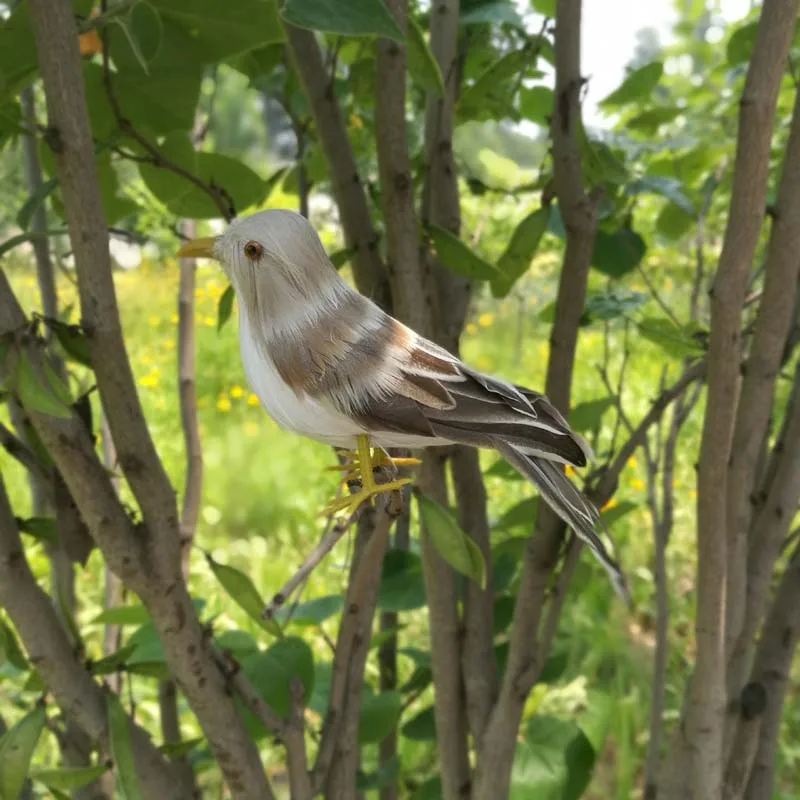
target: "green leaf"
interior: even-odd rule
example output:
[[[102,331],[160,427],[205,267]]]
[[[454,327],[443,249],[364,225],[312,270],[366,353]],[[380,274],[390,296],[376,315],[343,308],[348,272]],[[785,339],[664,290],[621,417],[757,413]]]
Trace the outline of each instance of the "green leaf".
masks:
[[[68,234],[67,229],[60,229],[41,232],[27,232],[16,235],[0,243],[0,258],[19,245],[32,241],[38,238],[42,238],[54,236],[64,236]]]
[[[483,555],[479,547],[460,527],[450,512],[433,499],[417,492],[417,498],[425,533],[445,560],[457,571],[476,582],[483,589],[486,585],[486,567]]]
[[[411,798],[411,800],[441,800],[444,796],[441,778],[435,775],[427,780],[418,787]]]
[[[556,0],[531,0],[531,6],[539,13],[547,17],[554,18],[556,11]]]
[[[642,99],[649,95],[661,79],[663,72],[663,63],[659,61],[654,61],[630,72],[619,87],[600,101],[599,105],[606,108],[622,106]]]
[[[617,401],[616,397],[608,397],[586,402],[575,405],[570,411],[569,418],[569,422],[572,428],[579,432],[583,432],[593,430],[599,426],[603,416],[608,409],[614,407]]]
[[[17,800],[28,775],[32,758],[46,721],[46,712],[43,705],[38,705],[5,732],[0,739],[0,800]]]
[[[240,161],[218,153],[196,152],[187,134],[176,133],[167,137],[158,150],[167,158],[208,186],[215,186],[225,191],[233,202],[238,213],[249,207],[262,201],[266,191],[266,182]],[[174,214],[195,219],[219,218],[222,212],[209,194],[184,177],[166,169],[148,164],[139,164],[140,173],[149,190]]]
[[[358,738],[361,745],[382,741],[395,728],[400,715],[402,704],[402,697],[398,691],[387,691],[377,694],[368,694],[362,698],[359,716]]]
[[[656,229],[659,234],[672,241],[677,241],[685,235],[696,222],[695,217],[670,201],[663,207],[656,220]]]
[[[194,749],[205,742],[204,736],[194,738],[178,742],[166,743],[159,746],[158,749],[162,754],[171,759],[183,757],[187,755]]]
[[[420,557],[413,553],[403,550],[388,550],[384,558],[381,580],[378,596],[377,606],[379,610],[399,613],[415,610],[424,606],[426,601],[425,589]]]
[[[492,527],[494,531],[508,530],[523,525],[531,527],[535,521],[538,507],[538,496],[533,496],[524,499],[515,504],[508,510],[503,515],[497,523]]]
[[[353,249],[347,248],[335,252],[329,255],[329,259],[333,265],[337,270],[341,269],[351,258],[354,253]]]
[[[407,18],[408,24],[407,51],[408,71],[413,81],[429,94],[440,95],[444,93],[444,85],[442,75],[439,66],[430,49],[423,31],[410,13]]]
[[[537,86],[530,88],[521,88],[519,96],[520,113],[527,119],[544,127],[549,127],[549,119],[553,112],[554,94],[551,88],[543,86]]]
[[[678,106],[659,106],[645,111],[629,119],[625,123],[625,128],[630,131],[634,131],[650,137],[655,136],[661,126],[672,121],[683,113],[685,110]]]
[[[630,228],[625,227],[613,233],[608,233],[602,230],[597,231],[592,258],[592,266],[600,272],[610,277],[619,278],[633,271],[641,261],[646,251],[646,245],[641,236]]]
[[[220,298],[218,305],[217,332],[219,332],[229,319],[232,313],[233,305],[235,294],[232,285],[229,284]]]
[[[314,626],[319,625],[329,618],[340,612],[343,605],[343,598],[340,594],[324,596],[300,603],[295,606],[290,605],[282,607],[275,615],[275,621],[282,623],[291,623],[302,626]]]
[[[758,23],[754,21],[743,24],[734,31],[730,37],[727,44],[726,51],[727,60],[730,66],[737,66],[750,60],[755,41]]]
[[[395,19],[382,0],[349,0],[345,4],[335,0],[287,0],[281,12],[284,19],[288,22],[299,27],[332,33],[354,36],[383,36],[399,42],[404,42],[403,34]]]
[[[498,24],[508,24],[525,31],[524,21],[510,0],[489,0],[465,9],[463,3],[459,19],[459,25]]]
[[[67,324],[56,320],[48,320],[47,325],[55,334],[67,357],[71,360],[88,367],[92,367],[88,338],[80,326]]]
[[[545,683],[552,684],[557,682],[565,672],[569,660],[567,652],[563,651],[551,651],[537,679],[538,683]]]
[[[536,64],[538,53],[533,44],[527,44],[525,47],[511,51],[492,63],[474,82],[463,90],[458,100],[456,112],[458,120],[462,122],[472,119],[502,118],[508,116],[514,116],[513,99],[519,75]]]
[[[489,280],[501,276],[500,270],[479,256],[465,243],[449,231],[435,225],[429,225],[429,231],[436,256],[449,270],[464,277],[481,280]]]
[[[47,517],[34,517],[25,519],[19,521],[19,530],[28,534],[40,541],[50,544],[57,544],[59,540],[57,523],[55,519]]]
[[[414,741],[433,741],[436,737],[436,731],[434,707],[431,705],[421,711],[403,725],[400,731],[404,737]]]
[[[646,317],[636,323],[640,335],[657,345],[666,353],[675,359],[702,355],[703,349],[698,342],[691,338],[691,331],[677,327],[670,319],[663,317]]]
[[[263,629],[275,635],[281,635],[280,626],[273,620],[265,620],[262,616],[265,606],[263,599],[249,577],[238,569],[215,561],[210,554],[206,553],[206,560],[215,576],[228,594],[250,618],[257,622]]]
[[[123,667],[128,658],[132,655],[137,646],[128,644],[103,658],[91,663],[90,669],[91,675],[100,676],[110,674],[119,670]]]
[[[106,698],[111,755],[113,760],[116,780],[116,790],[121,800],[141,800],[142,796],[138,777],[136,773],[130,738],[130,720],[117,695],[110,693]]]
[[[601,518],[602,522],[605,526],[610,527],[617,521],[632,511],[639,507],[636,503],[628,501],[623,501],[612,506],[601,513]]]
[[[647,175],[630,183],[626,188],[626,193],[630,195],[645,193],[654,193],[665,197],[686,213],[694,217],[695,213],[694,205],[685,193],[682,181],[664,176],[655,176]]]
[[[499,459],[484,473],[486,477],[496,477],[504,480],[521,481],[525,480],[524,476],[503,458]]]
[[[0,620],[0,662],[5,661],[21,672],[27,671],[29,667],[27,660],[19,645],[16,635],[9,625],[4,621]]]
[[[53,178],[42,182],[35,192],[29,196],[19,211],[16,218],[17,224],[23,231],[27,231],[33,216],[36,211],[53,191],[58,187],[58,180]]]
[[[150,616],[146,608],[142,605],[121,605],[105,609],[92,619],[90,624],[97,625],[107,625],[111,624],[116,625],[143,625],[150,622]]]
[[[596,320],[609,320],[624,316],[647,303],[648,299],[646,294],[639,292],[618,289],[614,289],[607,292],[591,294],[586,300],[585,313],[589,322]]]
[[[296,678],[301,681],[304,692],[303,703],[307,704],[313,694],[315,673],[313,655],[310,648],[302,639],[295,637],[286,637],[270,646],[267,650],[245,657],[242,661],[242,668],[267,703],[276,713],[285,718],[289,716],[292,700],[291,689],[292,683]]]
[[[15,391],[23,405],[28,409],[53,416],[64,418],[69,418],[72,412],[68,404],[62,399],[69,396],[68,392],[59,379],[52,374],[46,376],[49,385],[45,384],[36,373],[26,351],[22,350],[19,354],[15,371],[14,380]]]
[[[50,769],[37,769],[31,771],[30,777],[46,786],[51,790],[72,791],[87,785],[107,772],[109,768],[105,763],[92,766],[74,767],[65,767]]]
[[[37,63],[35,42],[27,3],[17,3],[10,15],[3,20],[0,26],[0,100],[14,96],[28,82],[35,72]]]
[[[547,229],[550,213],[550,206],[543,206],[525,217],[518,225],[514,231],[506,249],[498,261],[498,267],[503,276],[492,280],[492,290],[495,297],[500,298],[505,297],[519,278],[527,271],[536,252],[543,236]]]
[[[567,772],[567,779],[560,800],[577,800],[582,796],[589,784],[596,758],[596,753],[590,741],[580,728],[567,747],[565,757]]]
[[[517,743],[512,771],[510,800],[527,800],[532,797],[544,797],[571,800],[579,796],[573,793],[590,774],[594,763],[594,751],[582,731],[573,721],[549,716],[534,716],[527,723],[523,739]],[[592,758],[587,758],[587,744],[591,750]],[[579,745],[572,745],[578,739]]]

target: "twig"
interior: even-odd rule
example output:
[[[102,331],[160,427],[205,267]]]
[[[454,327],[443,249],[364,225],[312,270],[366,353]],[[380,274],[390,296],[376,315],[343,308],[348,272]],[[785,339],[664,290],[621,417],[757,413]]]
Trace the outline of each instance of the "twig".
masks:
[[[284,730],[283,739],[287,752],[287,763],[292,800],[312,800],[313,794],[308,766],[304,727],[304,688],[302,683],[299,679],[293,678],[290,685],[290,716]]]
[[[360,508],[347,517],[339,520],[331,527],[327,526],[320,540],[306,557],[298,568],[287,580],[281,588],[266,605],[262,613],[263,619],[272,619],[277,612],[294,592],[309,576],[326,555],[331,551],[359,514]]]

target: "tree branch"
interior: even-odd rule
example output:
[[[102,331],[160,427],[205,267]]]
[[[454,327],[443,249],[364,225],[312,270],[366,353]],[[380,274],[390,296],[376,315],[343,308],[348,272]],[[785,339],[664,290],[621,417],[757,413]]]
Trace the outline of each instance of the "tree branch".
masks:
[[[727,653],[729,661],[748,613],[745,608],[747,569],[748,529],[753,511],[751,499],[757,484],[757,467],[773,404],[775,385],[793,318],[796,297],[786,287],[797,286],[800,275],[800,260],[796,257],[800,244],[800,95],[795,100],[788,142],[786,146],[766,260],[764,288],[749,354],[746,361],[728,469],[727,502],[728,543],[731,550],[729,558],[729,588],[727,626]],[[738,694],[742,686],[728,684],[729,697]]]
[[[564,413],[568,411],[574,359],[596,229],[596,200],[585,193],[578,140],[580,125],[580,94],[583,83],[580,60],[581,22],[581,0],[558,0],[556,10],[555,55],[556,79],[554,109],[551,126],[556,192],[566,231],[566,246],[556,299],[555,320],[551,333],[546,392],[551,401]],[[545,504],[540,504],[535,534],[526,545],[521,582],[514,613],[506,671],[479,757],[475,800],[486,800],[507,794],[518,728],[523,706],[536,676],[537,644],[532,632],[538,630],[546,590],[561,547],[564,526]]]
[[[379,237],[372,223],[366,197],[338,103],[333,88],[333,79],[328,76],[319,46],[312,32],[286,24],[287,47],[311,108],[318,136],[330,170],[333,188],[348,248],[353,250],[353,273],[359,291],[386,309],[391,307],[388,276],[378,250]]]
[[[711,798],[720,795],[723,775],[723,737],[725,717],[726,597],[740,590],[743,575],[735,542],[728,542],[726,518],[726,481],[736,409],[741,355],[741,317],[750,266],[762,224],[772,129],[779,86],[797,13],[797,3],[790,0],[765,0],[741,103],[736,159],[734,168],[731,205],[711,302],[711,326],[709,350],[707,411],[702,433],[698,479],[698,593],[696,623],[697,656],[686,720],[686,737],[691,746],[692,762],[687,768],[694,797]],[[729,562],[729,544],[734,563]]]
[[[30,660],[68,719],[93,741],[108,747],[106,710],[103,692],[79,661],[49,598],[38,585],[28,565],[3,481],[0,475],[0,603],[6,610],[20,635]],[[131,728],[134,759],[143,790],[150,797],[189,798],[176,786],[172,770],[153,744],[145,731],[132,723]]]
[[[393,519],[388,505],[378,510],[368,507],[360,515],[356,540],[356,549],[350,571],[344,612],[338,633],[332,670],[331,687],[327,713],[311,778],[314,797],[324,789],[326,797],[355,797],[355,778],[359,755],[357,731],[364,671],[370,643],[370,635],[378,596],[383,558],[388,542],[389,533]]]

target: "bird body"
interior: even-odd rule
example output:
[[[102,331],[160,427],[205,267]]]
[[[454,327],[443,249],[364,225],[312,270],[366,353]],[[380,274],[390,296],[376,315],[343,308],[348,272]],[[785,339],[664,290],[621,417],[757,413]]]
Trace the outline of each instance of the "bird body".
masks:
[[[180,251],[183,256],[210,256],[219,260],[231,281],[238,300],[240,350],[246,379],[268,414],[284,429],[338,448],[355,449],[360,437],[368,436],[373,447],[418,449],[459,443],[494,449],[534,484],[558,515],[587,543],[619,588],[624,586],[621,572],[594,530],[599,512],[567,478],[561,465],[584,466],[592,457],[591,450],[544,395],[482,374],[389,315],[351,287],[337,273],[312,226],[299,213],[274,208],[234,221],[220,237],[193,241]]]

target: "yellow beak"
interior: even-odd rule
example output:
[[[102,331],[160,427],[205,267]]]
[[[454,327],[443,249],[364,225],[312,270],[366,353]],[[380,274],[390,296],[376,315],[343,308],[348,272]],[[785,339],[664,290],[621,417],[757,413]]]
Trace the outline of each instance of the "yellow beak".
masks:
[[[215,237],[203,237],[191,240],[187,242],[178,250],[177,255],[180,258],[214,258],[214,246],[216,239]]]

